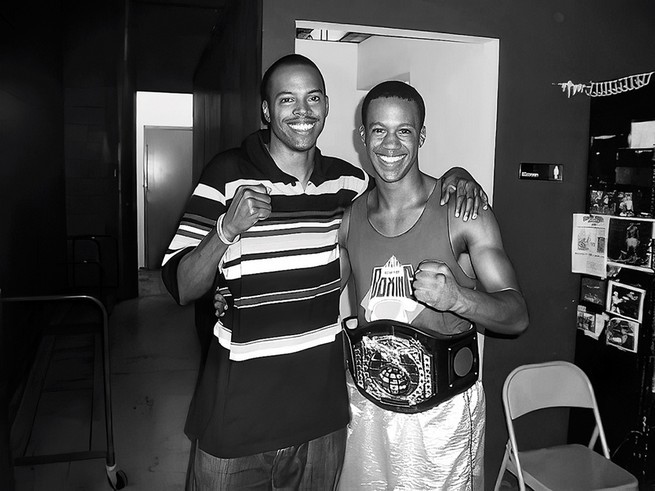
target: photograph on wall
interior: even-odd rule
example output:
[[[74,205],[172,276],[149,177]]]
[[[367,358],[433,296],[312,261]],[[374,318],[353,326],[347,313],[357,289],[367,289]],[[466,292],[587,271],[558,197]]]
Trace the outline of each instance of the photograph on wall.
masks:
[[[597,278],[583,276],[581,279],[581,284],[580,299],[582,302],[586,302],[603,307],[605,307],[606,297],[606,290],[607,284],[604,280]]]
[[[603,313],[598,313],[588,312],[585,306],[581,305],[578,305],[577,314],[577,329],[581,330],[584,335],[591,337],[595,339],[599,339],[600,334],[603,330],[607,317],[607,315]]]
[[[577,328],[583,331],[594,331],[595,321],[595,316],[592,312],[587,312],[585,307],[579,305],[577,312]]]
[[[616,211],[616,204],[613,190],[590,189],[589,194],[589,212],[593,214],[610,215],[614,215]]]
[[[635,216],[634,210],[633,199],[633,193],[628,191],[618,191],[616,194],[616,210],[618,215],[624,217],[631,217]]]
[[[607,249],[607,264],[649,272],[653,272],[651,260],[652,253],[651,249],[653,234],[653,221],[649,219],[611,217],[609,223]]]
[[[612,317],[607,321],[606,338],[606,343],[608,346],[612,346],[624,351],[637,352],[639,329],[639,323],[624,318],[616,317]]]
[[[624,284],[610,280],[607,289],[607,302],[606,309],[609,313],[630,319],[640,323],[643,318],[643,308],[646,290],[632,286],[633,285]]]

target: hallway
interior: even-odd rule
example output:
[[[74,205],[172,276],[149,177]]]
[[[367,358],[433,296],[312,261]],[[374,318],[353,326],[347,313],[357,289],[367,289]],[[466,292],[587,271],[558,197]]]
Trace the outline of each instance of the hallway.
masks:
[[[127,473],[128,489],[138,491],[162,491],[183,489],[190,443],[183,432],[184,421],[198,371],[199,349],[193,322],[193,306],[179,307],[164,289],[158,272],[140,272],[140,297],[118,303],[109,316],[109,327],[112,385],[113,433],[117,468]],[[66,491],[70,490],[105,491],[111,489],[107,481],[104,458],[63,463],[17,466],[14,470],[17,491]],[[68,408],[75,407],[84,415],[83,391],[66,390],[55,397],[46,392],[39,406],[39,414],[47,413],[52,422],[34,425],[29,449],[32,454],[84,451],[89,448],[68,448],[75,439],[84,441],[88,428],[73,417],[55,419]],[[82,357],[70,355],[65,366],[78,377],[81,369]],[[102,444],[93,446],[92,450],[105,450]]]

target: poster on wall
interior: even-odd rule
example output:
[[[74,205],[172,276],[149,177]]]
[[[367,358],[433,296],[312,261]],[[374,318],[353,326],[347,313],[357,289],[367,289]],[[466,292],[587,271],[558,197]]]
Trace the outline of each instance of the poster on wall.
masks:
[[[639,330],[639,323],[624,318],[616,317],[612,317],[607,321],[606,338],[606,343],[608,346],[612,346],[621,350],[636,353],[637,349]]]
[[[627,268],[648,272],[653,272],[652,255],[653,219],[646,219],[615,217],[610,217],[607,242],[607,264]]]
[[[616,315],[641,323],[643,318],[643,309],[646,290],[632,286],[609,280],[607,290],[606,310],[611,314]]]
[[[604,308],[606,304],[606,294],[607,282],[601,279],[592,277],[586,277],[582,276],[581,280],[580,301],[590,303]]]
[[[606,274],[607,258],[606,243],[608,228],[610,217],[602,215],[578,214],[573,214],[573,221],[572,248],[572,272],[585,274],[604,278]]]

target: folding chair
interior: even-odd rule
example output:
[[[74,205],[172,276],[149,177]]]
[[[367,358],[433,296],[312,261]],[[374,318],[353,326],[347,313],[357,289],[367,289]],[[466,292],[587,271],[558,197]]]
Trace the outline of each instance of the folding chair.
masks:
[[[638,490],[638,481],[634,476],[611,461],[608,447],[592,385],[583,371],[572,363],[561,361],[523,365],[513,370],[506,379],[503,388],[502,397],[509,437],[495,486],[495,491],[499,489],[506,469],[516,476],[521,491],[525,491],[526,484],[536,491],[545,490],[561,491],[566,490]],[[591,408],[596,424],[588,446],[577,444],[566,444],[526,451],[519,451],[513,421],[536,410],[556,407]],[[603,455],[593,450],[599,436]]]

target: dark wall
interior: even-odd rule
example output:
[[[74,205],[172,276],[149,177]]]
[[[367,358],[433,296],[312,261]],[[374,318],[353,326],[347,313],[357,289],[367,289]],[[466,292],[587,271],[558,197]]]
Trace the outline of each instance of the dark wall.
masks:
[[[65,122],[66,176],[68,231],[69,235],[86,234],[107,234],[116,236],[118,228],[117,214],[118,120],[118,77],[117,72],[122,34],[120,20],[121,2],[102,2],[101,6],[69,0],[66,4],[62,28],[65,34],[63,82],[65,89]]]
[[[65,156],[67,233],[69,237],[93,237],[92,241],[84,240],[76,242],[77,248],[72,252],[69,243],[69,257],[73,262],[91,258],[89,265],[75,267],[75,276],[69,275],[71,289],[96,296],[110,309],[116,299],[132,298],[137,295],[136,220],[136,177],[134,159],[135,124],[134,101],[134,74],[129,64],[134,55],[124,47],[129,44],[128,33],[130,2],[123,0],[107,0],[97,3],[74,0],[66,0],[63,4],[60,27],[63,33],[64,138]]]
[[[5,296],[39,293],[50,287],[64,284],[65,240],[65,201],[63,127],[62,45],[63,41],[61,31],[52,20],[60,18],[60,10],[56,3],[44,6],[43,16],[35,18],[28,7],[1,7],[0,26],[1,45],[0,58],[0,202],[0,288]]]
[[[237,2],[232,2],[224,12],[223,16],[204,52],[196,70],[193,82],[194,106],[194,180],[199,176],[199,172],[208,161],[218,152],[240,145],[243,138],[260,127],[260,111],[259,82],[261,78],[261,0],[244,0]]]
[[[511,369],[523,363],[560,359],[572,360],[575,347],[575,314],[579,291],[579,276],[570,273],[571,213],[584,211],[589,120],[589,98],[583,95],[568,98],[555,83],[570,81],[583,83],[611,79],[655,69],[655,4],[647,0],[630,0],[622,2],[571,1],[559,0],[546,2],[511,0],[505,2],[441,0],[407,0],[400,6],[396,0],[336,0],[332,2],[305,0],[278,0],[273,4],[264,2],[262,65],[264,69],[280,56],[294,51],[294,20],[307,20],[401,28],[500,38],[499,97],[494,195],[494,209],[500,223],[506,248],[517,270],[530,309],[531,323],[527,333],[518,339],[487,339],[485,354],[484,378],[488,407],[486,462],[487,488],[496,476],[507,437],[500,399],[502,383]],[[518,181],[519,162],[548,162],[562,164],[564,180],[560,183]],[[567,420],[565,413],[552,414],[544,439],[566,438]]]
[[[58,293],[66,284],[66,232],[63,131],[64,111],[64,97],[62,81],[62,33],[51,20],[61,18],[58,5],[44,6],[43,17],[34,18],[30,9],[17,7],[3,8],[0,23],[2,42],[0,80],[0,239],[0,289],[4,297]],[[0,355],[5,359],[8,372],[8,394],[12,394],[18,383],[19,376],[28,364],[36,333],[24,325],[17,328],[15,324],[4,322],[3,345]]]
[[[3,297],[42,294],[58,290],[65,285],[66,235],[63,129],[62,40],[61,31],[53,20],[61,18],[58,2],[43,5],[42,16],[34,18],[31,6],[12,5],[0,7],[0,289]],[[12,329],[10,323],[4,321],[0,310],[0,489],[13,489],[13,476],[9,467],[8,428],[8,411],[9,401],[28,362],[36,334],[31,329]]]
[[[191,93],[193,89],[192,82],[193,74],[198,64],[202,51],[207,44],[215,26],[222,15],[224,0],[168,0],[152,1],[130,0],[131,19],[130,24],[130,48],[138,62],[134,68],[136,88],[140,91],[147,91],[181,93]]]

